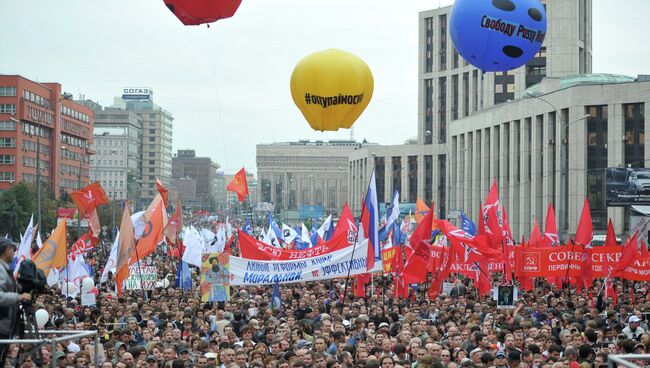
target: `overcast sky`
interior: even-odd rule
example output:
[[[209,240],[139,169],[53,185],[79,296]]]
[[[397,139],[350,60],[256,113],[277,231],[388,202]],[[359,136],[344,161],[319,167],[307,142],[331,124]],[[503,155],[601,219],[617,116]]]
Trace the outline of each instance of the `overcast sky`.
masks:
[[[379,0],[245,0],[234,17],[205,26],[185,27],[165,7],[162,0],[120,0],[100,1],[78,0],[0,0],[0,73],[17,74],[42,82],[60,82],[65,90],[109,106],[124,86],[145,86],[154,89],[154,101],[174,115],[173,150],[191,148],[201,156],[210,156],[230,173],[243,166],[255,171],[255,144],[304,139],[347,139],[351,132],[318,133],[311,130],[292,101],[289,88],[290,75],[296,63],[310,53],[329,48],[339,48],[355,53],[368,63],[375,77],[375,92],[372,101],[355,125],[354,137],[384,144],[399,144],[417,133],[417,89],[418,11],[452,4],[451,0],[432,1],[416,0],[397,1]],[[632,75],[649,74],[650,1],[644,0],[609,1],[594,0],[593,71]]]

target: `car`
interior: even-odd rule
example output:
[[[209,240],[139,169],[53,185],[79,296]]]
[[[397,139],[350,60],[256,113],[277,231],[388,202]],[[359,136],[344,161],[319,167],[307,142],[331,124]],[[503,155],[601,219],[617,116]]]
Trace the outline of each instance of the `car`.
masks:
[[[591,242],[593,246],[603,246],[605,243],[606,239],[606,235],[593,235],[592,240],[592,242]],[[622,239],[617,237],[616,239],[616,243],[619,245],[623,244],[622,243]]]
[[[630,173],[629,180],[629,193],[634,195],[641,194],[650,193],[650,171],[634,171]]]

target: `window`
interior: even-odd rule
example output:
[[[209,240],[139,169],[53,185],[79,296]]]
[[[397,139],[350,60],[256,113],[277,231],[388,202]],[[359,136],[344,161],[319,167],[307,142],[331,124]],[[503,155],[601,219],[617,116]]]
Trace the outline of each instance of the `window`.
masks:
[[[0,113],[16,114],[16,105],[14,104],[0,104]]]
[[[16,87],[10,86],[0,86],[0,96],[16,96]]]
[[[13,138],[0,138],[0,147],[15,147],[15,139]]]
[[[5,182],[13,182],[14,180],[14,173],[12,172],[0,172],[0,181]]]
[[[156,130],[154,129],[149,129],[149,133],[151,134],[155,134],[156,132]]]
[[[0,164],[14,164],[15,162],[15,156],[11,155],[0,155]]]
[[[155,157],[155,152],[150,152],[148,153],[149,157]]]
[[[16,128],[16,124],[15,122],[10,120],[11,121],[0,121],[0,131],[14,131]]]
[[[155,142],[155,137],[149,137],[149,142]]]

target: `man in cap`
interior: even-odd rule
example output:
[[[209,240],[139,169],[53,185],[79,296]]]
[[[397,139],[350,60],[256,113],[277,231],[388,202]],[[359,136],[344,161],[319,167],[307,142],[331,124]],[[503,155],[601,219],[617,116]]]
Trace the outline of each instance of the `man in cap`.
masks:
[[[146,359],[147,367],[148,368],[158,368],[159,366],[155,356],[151,354],[149,354]]]
[[[66,354],[63,352],[56,352],[53,357],[53,359],[56,363],[56,366],[59,367],[66,367],[67,363],[66,358]]]
[[[622,332],[628,338],[634,340],[639,340],[644,331],[640,326],[641,321],[638,316],[632,315],[628,320],[628,326],[623,329]]]
[[[507,359],[507,357],[505,351],[501,350],[495,354],[495,367],[498,368],[508,368]]]
[[[11,339],[16,332],[19,302],[31,300],[31,296],[27,293],[18,294],[16,288],[16,283],[13,277],[13,273],[8,267],[12,263],[16,249],[16,244],[10,240],[2,237],[0,240],[0,334],[0,339]],[[4,365],[7,344],[0,344],[0,365]]]

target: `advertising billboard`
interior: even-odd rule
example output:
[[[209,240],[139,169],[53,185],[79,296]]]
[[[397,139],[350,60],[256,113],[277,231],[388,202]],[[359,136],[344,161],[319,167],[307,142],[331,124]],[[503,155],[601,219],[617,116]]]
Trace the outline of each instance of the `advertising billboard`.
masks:
[[[650,169],[642,168],[608,168],[606,171],[606,200],[607,206],[650,205]]]

